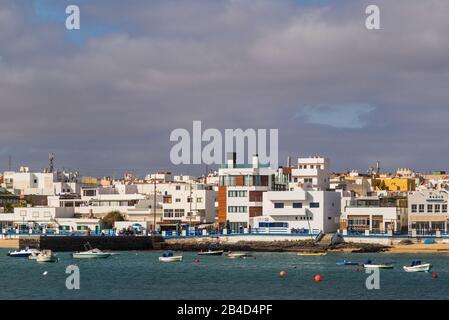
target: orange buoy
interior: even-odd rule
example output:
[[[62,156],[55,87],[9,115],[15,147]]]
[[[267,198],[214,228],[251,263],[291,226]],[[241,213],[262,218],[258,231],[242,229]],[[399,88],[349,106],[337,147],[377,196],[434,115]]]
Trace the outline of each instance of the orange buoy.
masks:
[[[432,274],[432,278],[434,278],[434,279],[439,277],[439,275],[434,273]]]
[[[284,277],[286,274],[286,272],[284,271],[282,271],[279,273],[281,277]]]
[[[322,279],[321,275],[315,275],[314,279],[317,283],[318,282],[322,281]]]

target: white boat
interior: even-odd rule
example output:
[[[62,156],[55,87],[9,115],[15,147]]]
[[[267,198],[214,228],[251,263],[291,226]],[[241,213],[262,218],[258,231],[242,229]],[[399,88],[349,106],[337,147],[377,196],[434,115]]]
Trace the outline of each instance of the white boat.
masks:
[[[183,256],[172,256],[170,257],[159,257],[159,261],[162,262],[182,262],[183,258]]]
[[[72,253],[72,257],[74,258],[81,259],[102,259],[107,258],[111,256],[111,253],[101,251],[100,249],[91,247],[90,243],[86,243],[84,246],[86,250],[86,251]]]
[[[391,263],[373,263],[370,259],[366,259],[363,265],[364,268],[367,269],[393,269],[394,267],[395,266]]]
[[[95,258],[99,259],[103,258],[107,258],[111,256],[111,253],[104,252],[99,249],[95,248],[96,249],[93,249],[81,252],[72,253],[72,257],[74,258],[81,259],[95,259]]]
[[[411,264],[407,266],[403,266],[403,268],[405,272],[428,272],[431,270],[432,266],[430,263],[422,263],[421,261],[417,260],[416,261],[412,261],[412,263]]]
[[[245,252],[228,252],[226,256],[231,259],[245,258],[253,256],[249,253]]]
[[[28,256],[28,259],[32,260],[36,260],[38,255],[40,254],[40,251],[34,251],[36,252],[32,252],[32,254]]]
[[[198,255],[207,255],[218,256],[223,254],[225,252],[222,250],[213,250],[209,249],[208,251],[204,251],[198,252]]]
[[[21,250],[9,251],[7,255],[11,257],[28,257],[34,253],[39,253],[39,250],[35,249],[31,249],[27,247],[27,248]]]
[[[394,268],[393,264],[364,264],[364,268],[367,269],[392,269]]]
[[[160,258],[159,256],[159,261],[162,262],[182,262],[183,258],[183,256],[174,256],[172,252],[164,252],[162,256]]]
[[[38,262],[56,262],[57,260],[57,258],[55,254],[50,250],[43,250],[37,255],[36,260]]]

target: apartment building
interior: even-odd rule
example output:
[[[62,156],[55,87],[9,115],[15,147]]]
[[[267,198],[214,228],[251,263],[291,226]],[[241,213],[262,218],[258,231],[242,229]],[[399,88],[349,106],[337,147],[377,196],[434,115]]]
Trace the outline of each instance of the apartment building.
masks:
[[[437,233],[437,231],[444,232],[448,232],[448,222],[449,218],[448,211],[448,192],[444,190],[424,190],[420,191],[410,192],[408,195],[409,229],[411,231],[415,230],[419,234]]]
[[[339,224],[341,198],[340,193],[332,191],[325,191],[297,189],[293,191],[268,191],[263,194],[263,216],[256,218],[255,227],[262,227],[266,225],[266,222],[276,222],[275,226],[286,228],[287,232],[291,232],[294,229],[300,229],[306,232],[315,233],[323,232],[325,233],[337,231]]]
[[[251,165],[236,164],[236,154],[232,153],[228,155],[227,163],[219,169],[218,208],[218,221],[221,226],[231,227],[232,229],[254,227],[254,219],[263,215],[263,193],[270,190],[274,184],[274,177],[275,171],[269,167],[260,165],[258,156],[254,154]]]
[[[368,231],[372,233],[397,233],[406,230],[408,224],[407,203],[407,199],[403,197],[390,197],[367,196],[358,198],[350,197],[342,197],[342,214],[340,220],[340,230],[364,232]]]

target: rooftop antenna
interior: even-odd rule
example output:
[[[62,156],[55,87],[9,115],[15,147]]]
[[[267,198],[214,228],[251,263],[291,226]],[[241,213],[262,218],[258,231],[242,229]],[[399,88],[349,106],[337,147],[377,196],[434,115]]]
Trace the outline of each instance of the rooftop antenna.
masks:
[[[55,155],[52,153],[50,153],[49,156],[49,173],[52,173],[54,170],[54,161]]]
[[[13,156],[9,155],[8,160],[8,171],[11,171],[12,167],[12,157]]]
[[[288,156],[287,159],[287,167],[290,168],[291,166],[291,156]]]
[[[378,160],[376,163],[376,173],[379,174],[380,172],[380,167],[381,169],[380,163]]]

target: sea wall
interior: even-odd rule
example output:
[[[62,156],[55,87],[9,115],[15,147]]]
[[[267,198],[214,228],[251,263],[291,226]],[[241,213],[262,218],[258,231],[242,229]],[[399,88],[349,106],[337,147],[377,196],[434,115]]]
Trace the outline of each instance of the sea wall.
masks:
[[[112,250],[116,251],[127,250],[149,250],[158,249],[163,239],[157,236],[127,236],[75,236],[38,236],[34,237],[30,236],[19,237],[19,244],[20,248],[27,247],[41,249],[49,249],[55,251],[77,251],[84,250],[84,245],[88,242],[92,247],[101,249],[102,250]]]

